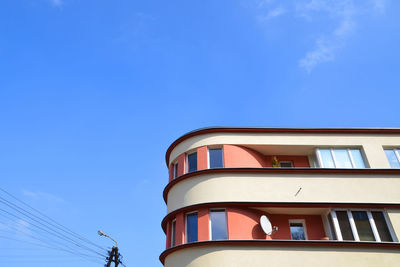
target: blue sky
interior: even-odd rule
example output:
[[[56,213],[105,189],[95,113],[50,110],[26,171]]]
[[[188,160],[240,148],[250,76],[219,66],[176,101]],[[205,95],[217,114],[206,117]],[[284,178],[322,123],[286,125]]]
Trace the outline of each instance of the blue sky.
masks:
[[[339,127],[399,127],[400,41],[399,0],[307,0],[293,1],[253,0],[221,1],[37,0],[4,0],[0,12],[0,186],[75,231],[103,246],[113,245],[106,239],[96,235],[99,228],[117,239],[128,266],[161,266],[158,257],[166,245],[160,223],[166,211],[161,192],[168,181],[164,157],[166,149],[179,136],[196,128],[219,125],[244,126]],[[99,266],[62,253],[0,238],[0,263],[14,263],[18,266],[72,266]],[[24,221],[11,221],[0,216],[1,230],[10,237],[27,238],[21,231],[7,229],[4,224],[30,229]]]

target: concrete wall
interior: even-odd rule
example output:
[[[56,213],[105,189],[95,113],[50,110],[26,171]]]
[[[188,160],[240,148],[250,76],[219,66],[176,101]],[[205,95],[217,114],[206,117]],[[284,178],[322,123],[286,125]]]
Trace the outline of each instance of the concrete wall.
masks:
[[[214,133],[212,134],[204,134],[190,138],[177,145],[171,152],[169,164],[176,159],[178,155],[201,146],[230,144],[235,145],[296,145],[313,146],[317,147],[326,146],[362,147],[366,155],[368,163],[371,168],[389,168],[390,166],[383,150],[382,146],[395,147],[400,145],[400,135],[359,134],[305,134],[291,133],[284,134],[268,133],[256,133],[252,134],[248,133]]]
[[[188,248],[176,251],[167,256],[165,260],[165,267],[223,267],[227,266],[232,267],[242,267],[246,266],[253,267],[298,267],[322,267],[320,266],[329,267],[345,266],[358,267],[377,267],[392,267],[399,266],[400,260],[400,251],[397,249],[355,248],[326,247],[296,247],[250,246],[246,247],[224,246],[217,246],[210,245],[201,247]]]
[[[320,202],[359,203],[400,203],[400,177],[384,175],[346,175],[334,174],[330,175],[326,174],[270,174],[266,173],[244,174],[227,173],[229,174],[209,174],[197,175],[181,181],[173,186],[168,193],[168,213],[175,210],[186,206],[203,203],[214,202],[286,202],[294,203],[301,202]],[[300,187],[303,189],[296,195]]]

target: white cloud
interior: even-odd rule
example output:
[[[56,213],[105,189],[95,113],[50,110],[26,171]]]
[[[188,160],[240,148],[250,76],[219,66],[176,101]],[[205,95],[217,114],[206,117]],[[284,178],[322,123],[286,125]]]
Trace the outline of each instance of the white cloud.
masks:
[[[64,4],[63,0],[50,0],[51,4],[54,6],[60,7],[61,6]]]
[[[317,32],[310,33],[316,36],[313,45],[298,62],[300,67],[305,69],[309,73],[317,66],[321,63],[334,61],[340,50],[344,48],[346,43],[357,28],[359,19],[363,16],[370,16],[383,13],[387,5],[386,0],[299,0],[295,2],[286,2],[286,6],[280,2],[281,7],[270,9],[273,5],[271,0],[258,1],[258,11],[264,14],[256,17],[261,21],[265,22],[274,17],[291,12],[293,18],[302,18],[307,20],[310,25],[310,29],[316,28],[320,29],[320,27],[313,27],[313,24],[320,24],[322,19],[331,21],[331,23],[321,22],[327,25],[337,25],[332,28],[325,31]],[[308,36],[304,36],[306,40]]]
[[[59,197],[55,195],[43,192],[37,191],[35,192],[27,190],[23,189],[25,190],[22,190],[22,194],[28,197],[30,197],[36,199],[42,199],[46,201],[55,202],[60,202],[65,203],[66,201],[60,197]]]

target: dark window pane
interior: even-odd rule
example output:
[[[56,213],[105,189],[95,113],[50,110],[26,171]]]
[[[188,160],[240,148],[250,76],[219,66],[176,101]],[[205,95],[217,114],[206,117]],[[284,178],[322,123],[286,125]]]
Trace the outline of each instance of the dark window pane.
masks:
[[[209,162],[210,168],[223,168],[223,150],[220,148],[216,148],[218,149],[209,149]]]
[[[211,234],[212,240],[216,240],[227,239],[228,237],[227,230],[227,226],[226,215],[225,211],[211,211],[210,213],[211,227]]]
[[[280,162],[280,167],[285,168],[292,168],[293,167],[293,163],[289,161],[285,161],[287,162]]]
[[[188,155],[188,171],[189,173],[197,170],[197,153],[193,153]]]
[[[336,211],[337,218],[339,223],[339,225],[343,240],[354,240],[354,237],[351,228],[347,213],[346,211]]]
[[[186,225],[187,229],[186,234],[187,232],[187,239],[186,237],[187,243],[196,242],[198,239],[198,218],[197,213],[191,213],[193,214],[188,214],[186,217]]]
[[[375,240],[369,221],[368,217],[367,212],[363,211],[352,211],[353,218],[356,225],[357,231],[361,242],[362,241],[375,241]]]
[[[307,239],[305,237],[304,227],[302,223],[290,223],[290,228],[291,236],[292,240],[303,240]]]
[[[172,222],[171,233],[171,245],[172,247],[175,246],[175,237],[176,233],[175,235],[176,231],[176,221],[174,221]]]
[[[332,236],[333,240],[337,240],[336,232],[334,226],[332,216],[330,213],[328,216],[328,220]]]
[[[392,242],[393,240],[391,236],[390,232],[386,223],[386,221],[382,212],[377,211],[375,212],[371,212],[377,229],[380,237],[381,241],[388,242]]]
[[[178,175],[178,163],[174,164],[174,177],[175,179]]]

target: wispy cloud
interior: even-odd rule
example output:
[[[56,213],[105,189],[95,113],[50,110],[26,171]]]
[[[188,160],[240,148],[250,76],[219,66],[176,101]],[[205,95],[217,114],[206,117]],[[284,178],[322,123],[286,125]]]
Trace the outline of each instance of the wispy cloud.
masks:
[[[36,199],[41,199],[47,201],[54,202],[65,203],[66,201],[60,197],[49,193],[37,191],[32,191],[23,189],[22,192],[22,194],[28,197]]]
[[[50,1],[53,6],[60,7],[64,4],[63,0],[50,0]]]
[[[262,17],[264,21],[291,11],[292,18],[302,18],[311,24],[319,24],[321,18],[328,19],[332,21],[334,28],[319,32],[312,32],[316,37],[312,46],[298,62],[299,66],[309,73],[317,66],[322,63],[327,62],[334,61],[341,50],[345,47],[346,43],[356,30],[359,20],[361,16],[371,16],[377,14],[382,14],[385,10],[387,5],[386,0],[304,0],[288,3],[284,7],[283,5],[278,8],[272,6],[275,4],[271,0],[259,2],[259,9],[265,13]]]

